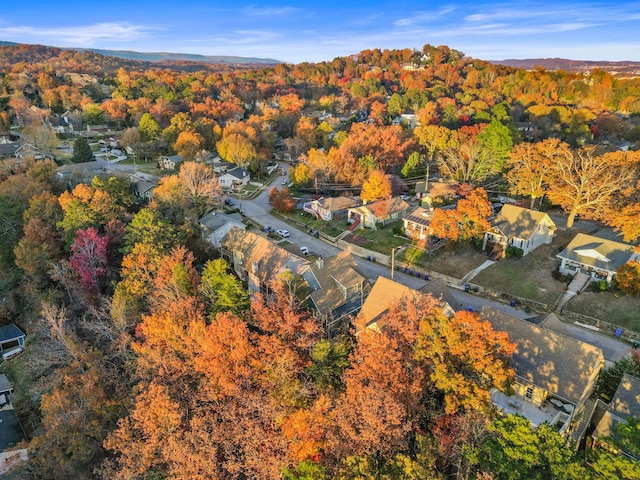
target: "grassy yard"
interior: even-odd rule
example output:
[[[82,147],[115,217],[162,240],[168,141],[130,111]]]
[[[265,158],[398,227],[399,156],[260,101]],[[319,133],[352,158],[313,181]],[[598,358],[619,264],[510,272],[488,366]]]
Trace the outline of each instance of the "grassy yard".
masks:
[[[362,228],[355,231],[353,235],[357,238],[365,239],[367,243],[364,245],[367,249],[388,255],[391,254],[391,249],[408,243],[406,238],[397,236],[393,231],[393,225],[389,225],[388,227],[376,230]],[[366,242],[358,242],[358,244],[363,244]]]
[[[564,306],[564,310],[600,319],[607,322],[635,331],[640,332],[640,297],[635,297],[618,292],[608,291],[604,292],[592,291],[588,290],[574,297]]]
[[[473,282],[488,288],[549,305],[553,305],[565,291],[566,284],[553,278],[552,272],[557,269],[559,261],[555,256],[570,240],[578,231],[569,232],[559,231],[551,244],[540,246],[527,255],[521,258],[506,258],[483,270],[474,278]]]
[[[398,262],[441,273],[456,278],[461,278],[469,272],[484,262],[487,258],[486,254],[477,250],[470,245],[466,244],[449,244],[453,246],[449,248],[442,248],[434,252],[429,252],[413,247],[409,247],[398,254]]]

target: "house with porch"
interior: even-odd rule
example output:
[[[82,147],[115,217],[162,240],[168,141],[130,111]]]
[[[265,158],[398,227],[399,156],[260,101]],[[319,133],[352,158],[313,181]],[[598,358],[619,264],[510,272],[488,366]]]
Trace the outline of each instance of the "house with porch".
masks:
[[[241,280],[246,281],[251,292],[260,292],[265,293],[269,291],[269,282],[287,271],[294,275],[301,276],[309,267],[309,261],[291,253],[285,249],[278,246],[266,237],[255,233],[246,231],[234,225],[221,239],[221,254]]]
[[[178,155],[174,155],[172,156],[163,156],[159,157],[158,162],[158,167],[162,170],[176,170],[182,164],[184,160],[182,156]]]
[[[378,200],[372,203],[358,207],[348,208],[347,219],[348,223],[353,224],[357,224],[357,227],[376,229],[378,225],[384,226],[399,220],[404,217],[411,207],[407,202],[398,197],[396,197],[386,200]]]
[[[407,214],[403,219],[405,235],[410,238],[416,240],[422,240],[427,238],[432,234],[430,225],[433,217],[433,210],[428,209],[421,207],[417,207]]]
[[[355,259],[349,250],[344,250],[336,255],[328,258],[319,257],[302,275],[311,290],[310,301],[314,313],[314,317],[323,322],[326,332],[330,335],[333,328],[337,327],[340,321],[358,312],[361,308],[371,289],[366,276],[362,274]]]
[[[250,179],[250,173],[246,170],[240,167],[237,167],[218,174],[217,178],[220,185],[223,189],[241,189],[249,183]]]
[[[503,257],[507,247],[512,246],[522,249],[525,256],[540,245],[551,243],[555,234],[556,226],[548,214],[514,205],[505,204],[497,215],[491,222],[491,228],[485,233],[483,243],[483,251],[490,247],[492,254],[499,258]]]
[[[345,219],[349,208],[354,208],[360,206],[362,202],[360,199],[352,197],[341,196],[339,197],[323,197],[303,204],[303,209],[304,211],[313,215],[317,218],[327,221]]]
[[[9,350],[19,347],[24,348],[26,334],[18,327],[14,323],[0,327],[0,353]]]
[[[491,392],[492,402],[503,414],[516,414],[526,417],[534,427],[546,422],[557,428],[562,435],[577,442],[582,438],[588,426],[595,404],[590,398],[596,384],[598,376],[604,365],[604,357],[601,349],[597,347],[560,334],[556,332],[512,316],[505,312],[484,306],[480,312],[481,319],[488,321],[495,331],[508,332],[510,341],[517,344],[510,361],[516,376],[511,392],[503,392],[495,389]]]
[[[621,237],[614,234],[612,229],[604,229],[592,235],[578,233],[563,251],[556,255],[561,261],[559,271],[565,275],[575,275],[579,273],[585,274],[591,277],[592,281],[605,280],[610,283],[621,265],[631,261],[637,261],[640,257],[640,253],[634,252],[634,245],[623,242]]]

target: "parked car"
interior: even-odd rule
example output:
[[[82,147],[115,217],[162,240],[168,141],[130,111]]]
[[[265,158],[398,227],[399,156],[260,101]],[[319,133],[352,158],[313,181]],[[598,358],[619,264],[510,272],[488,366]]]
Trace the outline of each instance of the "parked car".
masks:
[[[280,236],[284,238],[286,238],[290,236],[290,233],[286,230],[280,229],[275,232]]]
[[[301,246],[300,249],[301,251],[305,256],[309,254],[309,250],[308,247],[304,246]]]
[[[235,204],[236,203],[232,200],[228,198],[226,199],[225,199],[224,203],[229,206],[234,206]]]
[[[400,198],[405,201],[406,201],[410,200],[411,196],[407,194],[404,194],[400,195]]]

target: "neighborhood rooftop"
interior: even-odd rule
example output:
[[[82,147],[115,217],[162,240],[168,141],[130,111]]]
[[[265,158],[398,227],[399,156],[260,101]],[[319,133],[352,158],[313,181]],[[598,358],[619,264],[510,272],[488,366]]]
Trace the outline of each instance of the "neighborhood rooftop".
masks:
[[[576,404],[580,402],[594,373],[604,361],[601,349],[514,317],[504,312],[485,306],[480,313],[481,318],[490,322],[494,330],[508,333],[511,341],[518,344],[512,356],[511,363],[518,377],[541,388],[561,398]]]

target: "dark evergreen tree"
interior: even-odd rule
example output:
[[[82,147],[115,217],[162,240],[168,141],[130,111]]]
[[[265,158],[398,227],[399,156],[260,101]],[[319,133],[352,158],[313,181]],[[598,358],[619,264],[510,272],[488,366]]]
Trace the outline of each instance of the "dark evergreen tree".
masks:
[[[82,137],[78,137],[74,143],[74,153],[72,159],[73,163],[83,163],[92,161],[96,160],[86,138]]]

